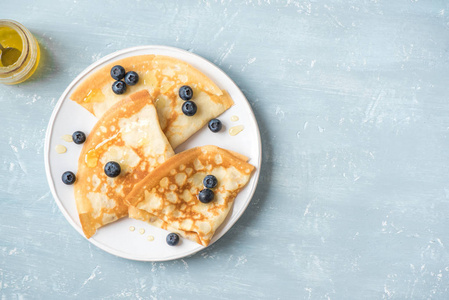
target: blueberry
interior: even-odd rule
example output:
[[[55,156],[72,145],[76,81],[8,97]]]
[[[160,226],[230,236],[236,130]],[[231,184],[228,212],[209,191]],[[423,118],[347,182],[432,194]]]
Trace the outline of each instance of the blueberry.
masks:
[[[137,73],[133,71],[129,71],[131,72],[127,72],[125,76],[125,83],[132,86],[138,83],[139,77]]]
[[[200,191],[198,197],[199,201],[203,203],[208,203],[212,201],[214,197],[214,192],[211,190],[206,188]]]
[[[187,101],[183,103],[182,107],[182,111],[185,115],[189,116],[193,116],[197,111],[197,107],[195,103],[191,101]]]
[[[166,241],[168,245],[172,246],[176,246],[179,242],[180,238],[179,237],[176,233],[169,233],[166,238]]]
[[[217,178],[213,175],[208,175],[203,179],[203,183],[206,188],[212,188],[216,187],[218,183]]]
[[[63,183],[68,184],[66,185],[70,185],[72,184],[76,181],[76,177],[74,173],[70,171],[67,171],[63,173],[62,178]]]
[[[115,81],[112,86],[112,89],[114,93],[119,95],[125,93],[126,91],[126,84],[122,81]]]
[[[113,67],[110,72],[112,78],[116,80],[120,80],[124,78],[125,76],[125,70],[122,66],[118,65],[117,65]]]
[[[179,90],[179,97],[183,100],[190,100],[193,96],[193,91],[191,87],[186,85],[182,86],[181,86]]]
[[[209,121],[208,125],[209,129],[213,132],[219,132],[222,128],[222,124],[220,120],[218,119],[213,119]]]
[[[86,140],[86,136],[83,132],[79,131],[77,131],[72,134],[72,139],[75,144],[81,144],[85,142]]]
[[[106,164],[104,168],[105,173],[108,177],[112,177],[112,178],[116,177],[120,174],[121,170],[121,169],[120,165],[117,162],[111,161],[107,163]]]

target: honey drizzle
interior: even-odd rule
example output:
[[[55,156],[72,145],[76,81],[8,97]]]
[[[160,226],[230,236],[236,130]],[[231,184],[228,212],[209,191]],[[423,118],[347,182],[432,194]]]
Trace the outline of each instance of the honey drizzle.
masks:
[[[97,145],[94,149],[90,149],[86,154],[85,157],[85,161],[88,167],[93,168],[97,166],[98,161],[100,154],[102,154],[107,146],[111,143],[116,141],[120,138],[121,134],[120,135],[120,131],[114,135],[110,138],[103,141]]]
[[[84,103],[99,102],[103,102],[105,98],[105,96],[101,90],[99,89],[93,89],[89,91],[89,92],[83,100]]]

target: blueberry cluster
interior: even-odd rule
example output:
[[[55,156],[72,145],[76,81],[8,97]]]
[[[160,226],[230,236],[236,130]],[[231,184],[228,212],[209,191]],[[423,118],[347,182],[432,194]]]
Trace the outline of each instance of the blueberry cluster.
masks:
[[[207,175],[203,180],[203,184],[206,188],[200,191],[198,197],[199,201],[203,203],[207,203],[211,202],[214,198],[214,193],[211,189],[216,187],[218,185],[218,181],[216,177],[213,175]],[[166,240],[167,244],[171,246],[175,246],[179,243],[180,239],[177,233],[169,233],[166,238]]]
[[[203,203],[207,203],[211,202],[214,198],[214,193],[211,189],[216,187],[218,183],[217,178],[213,175],[207,175],[203,180],[203,184],[206,188],[200,191],[198,195],[198,197],[199,201]]]
[[[116,65],[111,69],[110,73],[112,78],[116,80],[112,85],[112,89],[114,93],[120,95],[126,92],[127,86],[128,85],[132,86],[138,83],[139,77],[137,73],[133,71],[125,72],[125,70],[122,66],[118,65]],[[124,79],[124,81],[121,80]]]
[[[104,171],[105,173],[108,177],[114,178],[120,175],[121,171],[121,167],[120,167],[119,163],[112,161],[105,163]],[[76,180],[76,176],[72,171],[67,171],[63,173],[62,178],[63,183],[67,184],[68,185],[72,185]],[[86,134],[81,131],[75,131],[72,135],[72,139],[75,144],[83,144],[86,140]]]
[[[187,116],[192,116],[196,114],[197,110],[197,105],[192,101],[191,100],[193,97],[193,91],[191,87],[187,85],[186,85],[179,87],[179,93],[178,93],[180,98],[185,101],[182,106],[182,112]],[[208,125],[209,129],[213,132],[219,132],[222,128],[222,124],[220,120],[218,119],[213,119],[209,121]]]
[[[69,171],[67,171],[62,174],[62,180],[64,184],[70,185],[74,184],[76,180],[76,176],[73,172]],[[72,139],[75,144],[83,144],[86,140],[86,135],[81,131],[75,131],[72,135]]]
[[[179,87],[179,93],[178,93],[180,98],[185,101],[182,106],[182,112],[187,116],[193,116],[197,112],[197,108],[196,104],[192,101],[189,101],[192,99],[193,95],[193,91],[191,87],[186,85]]]

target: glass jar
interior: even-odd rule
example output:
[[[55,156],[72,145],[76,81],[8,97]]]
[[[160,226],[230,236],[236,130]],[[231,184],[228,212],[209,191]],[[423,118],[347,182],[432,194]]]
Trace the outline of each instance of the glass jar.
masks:
[[[0,43],[3,48],[3,53],[7,47],[18,49],[21,53],[17,60],[13,63],[4,67],[0,60],[0,83],[13,85],[20,83],[28,79],[35,71],[38,65],[40,58],[40,51],[38,43],[30,31],[21,24],[15,21],[9,20],[0,20]],[[21,50],[20,47],[19,36],[21,40]]]

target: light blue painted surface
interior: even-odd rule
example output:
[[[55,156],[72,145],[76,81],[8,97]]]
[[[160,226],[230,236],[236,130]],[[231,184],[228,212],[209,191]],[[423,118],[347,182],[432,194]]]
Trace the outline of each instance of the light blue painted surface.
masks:
[[[449,299],[449,91],[449,5],[447,1],[231,1],[179,1],[175,2],[81,1],[50,1],[1,1],[1,17],[21,21],[35,34],[43,50],[42,65],[32,80],[19,86],[0,86],[0,151],[1,157],[0,190],[0,299],[61,298],[229,299]],[[216,63],[239,85],[251,103],[258,119],[263,140],[264,159],[260,185],[250,206],[238,223],[216,244],[192,257],[165,263],[142,263],[116,258],[92,246],[72,228],[59,211],[46,183],[43,161],[43,149],[46,126],[58,97],[77,74],[100,57],[123,48],[146,44],[162,44],[189,50]]]

